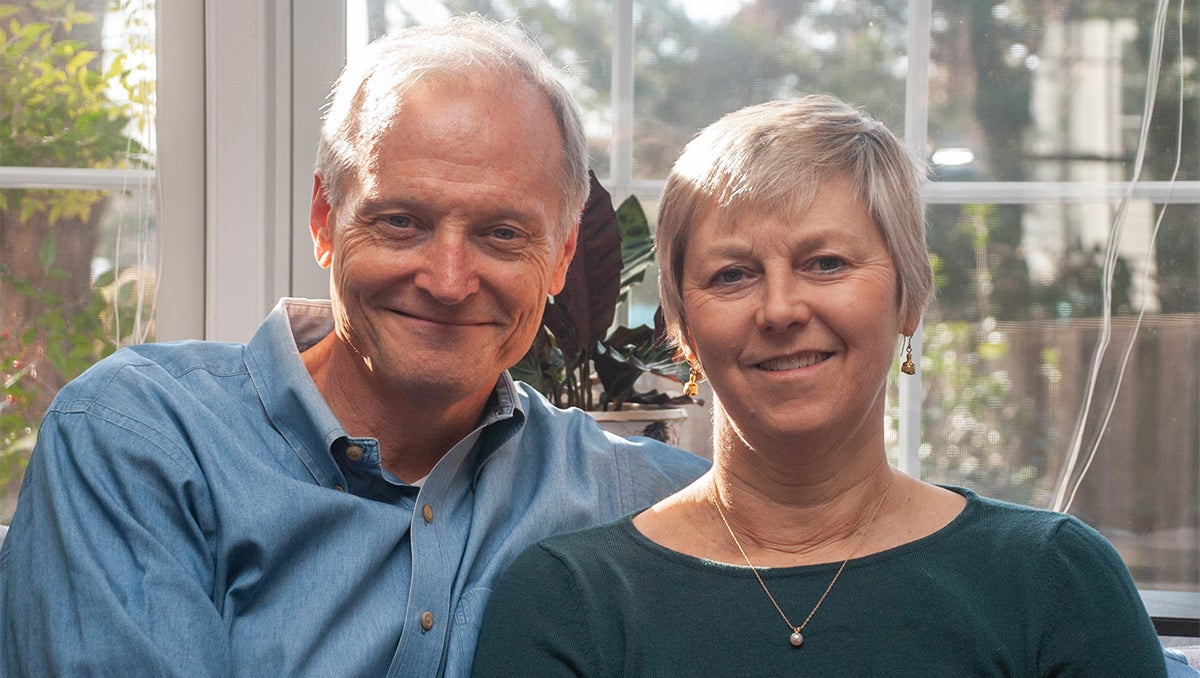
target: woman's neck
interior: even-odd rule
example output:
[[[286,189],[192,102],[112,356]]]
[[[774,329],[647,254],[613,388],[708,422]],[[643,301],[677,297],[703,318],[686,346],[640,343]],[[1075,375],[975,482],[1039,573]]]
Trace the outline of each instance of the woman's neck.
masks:
[[[865,532],[874,518],[885,509],[883,505],[896,476],[882,452],[873,459],[856,459],[855,463],[837,468],[819,467],[815,465],[799,466],[790,474],[772,473],[727,459],[725,454],[717,453],[708,493],[715,512],[718,507],[742,546],[756,565],[771,566],[832,562],[859,555]]]

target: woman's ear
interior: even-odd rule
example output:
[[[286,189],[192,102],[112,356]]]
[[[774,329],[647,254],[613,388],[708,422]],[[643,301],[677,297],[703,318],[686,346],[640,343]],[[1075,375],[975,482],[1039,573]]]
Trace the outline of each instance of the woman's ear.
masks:
[[[699,362],[689,330],[684,322],[681,321],[676,332],[676,338],[679,348],[679,352],[685,360],[697,366]]]
[[[910,311],[908,317],[904,319],[899,332],[905,336],[912,336],[917,330],[921,322],[923,313],[923,307],[919,307]]]

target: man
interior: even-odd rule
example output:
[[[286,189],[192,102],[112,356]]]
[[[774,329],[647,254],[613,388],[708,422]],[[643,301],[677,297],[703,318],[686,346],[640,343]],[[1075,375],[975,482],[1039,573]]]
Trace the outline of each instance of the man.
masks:
[[[429,676],[467,674],[491,580],[524,546],[544,536],[619,517],[676,490],[705,470],[702,459],[649,441],[633,443],[604,435],[582,412],[561,412],[504,372],[530,347],[547,295],[560,291],[575,246],[576,222],[587,193],[586,153],[578,112],[539,51],[484,20],[460,19],[435,28],[411,30],[377,42],[336,83],[321,138],[310,218],[317,261],[331,270],[331,302],[283,300],[246,346],[205,342],[142,346],[121,351],[64,388],[45,418],[14,521],[0,557],[0,643],[4,674],[265,675]]]

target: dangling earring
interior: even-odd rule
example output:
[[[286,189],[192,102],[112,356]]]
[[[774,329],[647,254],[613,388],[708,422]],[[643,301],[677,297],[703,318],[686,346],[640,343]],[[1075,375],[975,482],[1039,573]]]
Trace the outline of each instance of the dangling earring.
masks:
[[[694,361],[689,361],[690,373],[688,381],[684,384],[683,394],[688,397],[696,397],[698,394],[698,386],[697,379],[703,377],[701,369]]]
[[[905,374],[912,375],[916,373],[916,366],[912,359],[911,335],[906,335],[904,338],[904,342],[903,346],[906,354],[905,359],[900,366],[900,371]]]

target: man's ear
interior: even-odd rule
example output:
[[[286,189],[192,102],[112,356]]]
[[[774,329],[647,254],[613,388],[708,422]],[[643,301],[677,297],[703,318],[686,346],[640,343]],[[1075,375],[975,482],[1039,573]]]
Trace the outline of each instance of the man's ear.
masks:
[[[562,291],[570,264],[576,252],[578,233],[578,221],[573,226],[556,253],[557,259],[548,291],[551,295],[555,295]]]
[[[310,229],[314,246],[314,253],[317,263],[323,268],[328,268],[332,265],[333,249],[333,226],[330,222],[332,207],[328,202],[320,175],[314,175],[314,183],[310,211]]]

